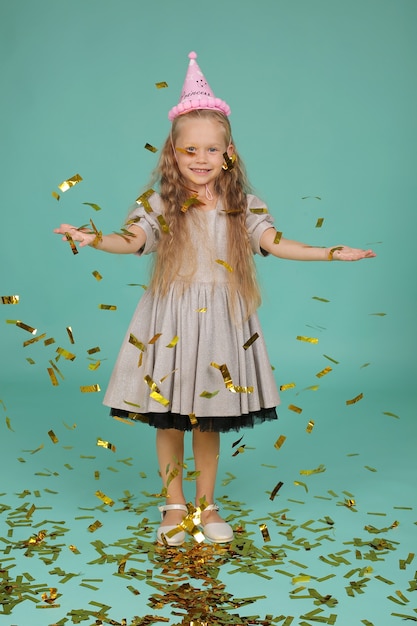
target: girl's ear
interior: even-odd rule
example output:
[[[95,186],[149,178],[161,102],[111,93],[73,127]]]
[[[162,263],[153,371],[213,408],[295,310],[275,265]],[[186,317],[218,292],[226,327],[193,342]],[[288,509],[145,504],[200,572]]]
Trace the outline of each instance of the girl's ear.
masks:
[[[233,157],[232,156],[234,153],[234,148],[233,144],[229,144],[228,148],[227,149],[227,153],[229,157]]]

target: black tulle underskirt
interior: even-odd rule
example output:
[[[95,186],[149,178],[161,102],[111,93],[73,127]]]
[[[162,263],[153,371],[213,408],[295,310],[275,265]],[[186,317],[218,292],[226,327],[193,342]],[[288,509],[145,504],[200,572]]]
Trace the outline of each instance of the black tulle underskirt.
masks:
[[[197,422],[192,422],[189,416],[169,412],[163,413],[158,413],[152,412],[140,414],[114,408],[110,411],[110,416],[131,420],[148,424],[153,427],[160,429],[174,429],[182,431],[190,431],[194,429],[198,429],[204,432],[221,432],[238,431],[242,428],[251,428],[263,422],[277,420],[278,418],[275,407],[273,408],[262,409],[238,416],[218,417],[201,417],[197,418]]]

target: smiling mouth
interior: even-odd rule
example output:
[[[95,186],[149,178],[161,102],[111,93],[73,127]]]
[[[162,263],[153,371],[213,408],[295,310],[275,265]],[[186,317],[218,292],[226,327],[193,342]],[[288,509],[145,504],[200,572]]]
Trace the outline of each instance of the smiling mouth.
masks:
[[[212,170],[207,169],[193,168],[191,168],[191,171],[197,173],[207,173],[211,171]]]

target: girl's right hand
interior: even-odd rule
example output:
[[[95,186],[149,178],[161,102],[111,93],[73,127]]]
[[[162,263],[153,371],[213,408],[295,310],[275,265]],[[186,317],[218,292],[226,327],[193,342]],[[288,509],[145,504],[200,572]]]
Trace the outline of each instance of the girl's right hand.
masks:
[[[59,228],[54,229],[53,233],[64,235],[62,238],[63,241],[68,241],[64,233],[68,233],[74,241],[79,242],[81,248],[90,244],[97,238],[95,234],[83,229],[79,229],[69,224],[61,224]]]

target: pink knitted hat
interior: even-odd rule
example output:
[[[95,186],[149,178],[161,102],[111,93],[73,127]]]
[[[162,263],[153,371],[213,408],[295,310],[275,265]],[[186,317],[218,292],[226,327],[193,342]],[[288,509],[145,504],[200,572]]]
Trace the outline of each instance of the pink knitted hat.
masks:
[[[179,103],[170,110],[168,115],[170,122],[178,116],[192,110],[201,109],[210,109],[219,111],[227,116],[230,114],[230,108],[227,103],[220,99],[215,97],[196,61],[197,55],[195,52],[190,52],[188,56],[190,60]]]

